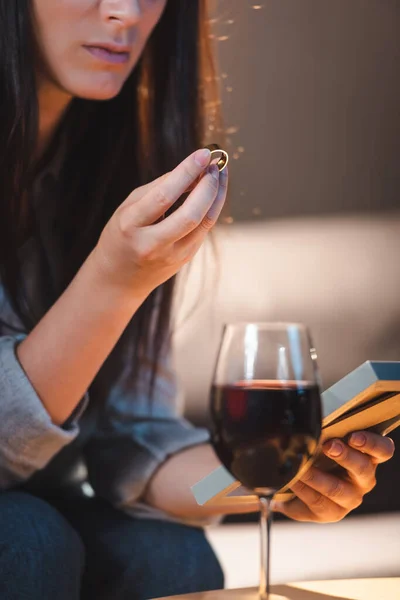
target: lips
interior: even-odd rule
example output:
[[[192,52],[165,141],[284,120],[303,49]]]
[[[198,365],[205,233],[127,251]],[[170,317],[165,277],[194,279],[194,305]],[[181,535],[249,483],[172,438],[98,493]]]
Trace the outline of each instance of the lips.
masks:
[[[84,47],[94,58],[112,64],[123,64],[128,62],[130,57],[130,52],[107,46],[101,46],[92,45]]]

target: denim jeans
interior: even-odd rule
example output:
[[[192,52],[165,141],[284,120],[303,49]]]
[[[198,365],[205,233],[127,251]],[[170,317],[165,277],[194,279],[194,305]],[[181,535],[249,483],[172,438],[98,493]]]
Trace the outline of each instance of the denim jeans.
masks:
[[[0,600],[146,600],[164,596],[223,588],[223,575],[219,564],[202,530],[170,522],[133,519],[100,499],[77,496],[65,496],[45,500],[21,491],[0,492]]]

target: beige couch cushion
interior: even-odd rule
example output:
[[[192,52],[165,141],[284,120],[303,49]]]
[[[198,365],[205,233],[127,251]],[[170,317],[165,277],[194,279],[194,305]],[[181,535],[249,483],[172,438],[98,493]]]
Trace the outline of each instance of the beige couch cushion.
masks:
[[[325,388],[367,359],[400,360],[400,212],[382,216],[313,218],[219,226],[216,233],[218,264],[213,260],[210,246],[200,252],[183,278],[177,297],[177,324],[175,337],[176,363],[186,401],[186,412],[193,419],[203,421],[208,407],[208,393],[223,322],[242,320],[287,320],[307,323],[310,327],[318,353],[321,374]]]

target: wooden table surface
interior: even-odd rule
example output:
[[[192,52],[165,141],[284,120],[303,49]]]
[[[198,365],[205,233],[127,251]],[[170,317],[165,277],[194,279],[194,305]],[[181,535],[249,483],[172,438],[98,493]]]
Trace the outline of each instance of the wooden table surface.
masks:
[[[376,578],[372,579],[354,579],[294,583],[288,585],[273,586],[273,593],[285,596],[291,600],[400,600],[400,578]],[[181,600],[258,600],[257,588],[246,588],[244,589],[236,589],[222,590],[170,597],[169,600],[173,598]]]

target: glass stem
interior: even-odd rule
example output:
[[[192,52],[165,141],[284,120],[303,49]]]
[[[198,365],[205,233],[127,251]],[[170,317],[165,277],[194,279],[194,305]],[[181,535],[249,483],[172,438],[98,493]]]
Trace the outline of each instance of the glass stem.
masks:
[[[270,507],[272,498],[272,496],[264,496],[260,498],[260,540],[261,544],[260,549],[260,578],[259,595],[261,600],[268,600],[270,593],[270,535],[272,519],[272,511]]]

